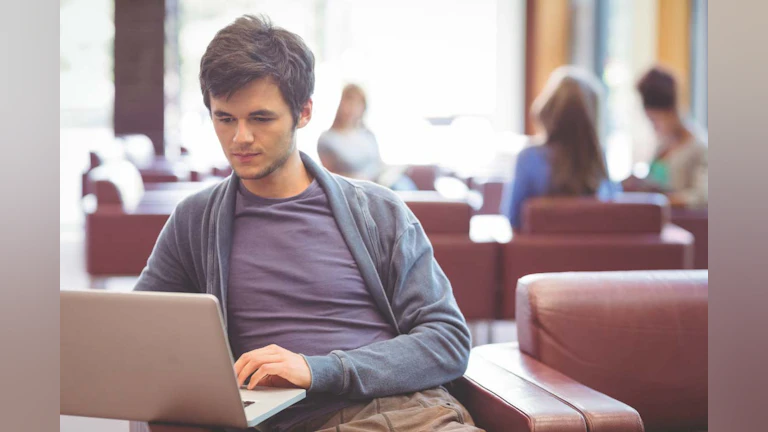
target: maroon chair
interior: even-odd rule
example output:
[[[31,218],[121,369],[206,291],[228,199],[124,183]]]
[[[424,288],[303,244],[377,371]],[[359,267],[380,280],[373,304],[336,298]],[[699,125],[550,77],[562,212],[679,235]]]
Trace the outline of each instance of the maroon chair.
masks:
[[[478,346],[472,350],[467,370],[462,378],[448,385],[450,391],[470,412],[477,426],[489,432],[515,431],[542,432],[643,432],[643,425],[640,416],[636,410],[625,403],[584,385],[527,355],[520,353],[516,344],[494,344]]]
[[[690,232],[694,237],[694,269],[708,269],[708,208],[678,208],[676,207],[671,210],[671,222]]]
[[[481,208],[475,214],[500,214],[500,208],[503,192],[505,185],[505,180],[497,178],[473,178],[470,185],[472,189],[480,193],[483,198],[483,203]]]
[[[637,410],[647,431],[699,431],[707,429],[708,381],[708,272],[704,270],[682,271],[644,271],[544,274],[527,276],[519,281],[517,324],[520,351],[512,344],[481,347],[477,352],[522,373],[531,382],[540,385],[574,406],[579,406],[584,402],[579,395],[541,381],[541,375],[530,369],[523,370],[519,363],[521,359],[559,372],[591,389],[621,401]]]
[[[527,201],[523,210],[522,227],[513,237],[511,241],[502,246],[503,264],[503,284],[500,316],[505,319],[515,319],[515,293],[518,279],[528,274],[570,271],[599,271],[677,269],[693,269],[693,236],[683,229],[669,222],[669,202],[663,195],[629,193],[619,195],[615,200],[607,202],[591,198],[538,198]]]
[[[211,185],[211,182],[184,182],[149,184],[145,187],[138,170],[129,161],[113,161],[89,171],[86,181],[91,192],[84,200],[86,207],[85,233],[86,267],[89,274],[96,276],[139,275],[145,265],[159,234],[176,205],[189,195]]]
[[[499,244],[495,242],[476,242],[470,238],[470,220],[472,216],[472,208],[467,201],[446,199],[436,192],[402,192],[399,193],[423,227],[433,247],[436,260],[450,281],[458,304],[467,320],[488,320],[495,319],[496,302],[500,278],[499,267]]]

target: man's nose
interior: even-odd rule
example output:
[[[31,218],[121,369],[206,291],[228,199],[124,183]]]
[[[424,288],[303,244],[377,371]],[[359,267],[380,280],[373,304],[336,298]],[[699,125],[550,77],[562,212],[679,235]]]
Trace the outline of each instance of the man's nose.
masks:
[[[254,140],[254,136],[247,126],[247,123],[243,121],[238,122],[237,129],[236,133],[232,141],[236,144],[244,144],[252,142]]]

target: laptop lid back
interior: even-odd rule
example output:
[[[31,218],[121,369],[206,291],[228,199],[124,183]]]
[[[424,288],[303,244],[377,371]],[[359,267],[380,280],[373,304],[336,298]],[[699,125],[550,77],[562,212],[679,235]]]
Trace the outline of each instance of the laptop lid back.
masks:
[[[60,291],[60,339],[61,343],[60,414],[154,422],[167,422],[206,425],[245,427],[247,423],[233,369],[233,362],[224,329],[217,299],[211,295],[143,292]]]

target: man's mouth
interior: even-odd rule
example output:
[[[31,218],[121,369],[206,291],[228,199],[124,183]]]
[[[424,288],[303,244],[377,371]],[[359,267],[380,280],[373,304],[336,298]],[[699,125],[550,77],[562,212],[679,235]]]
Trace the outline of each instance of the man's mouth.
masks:
[[[239,162],[247,162],[261,155],[261,153],[255,152],[239,152],[235,153],[232,153],[233,157]]]

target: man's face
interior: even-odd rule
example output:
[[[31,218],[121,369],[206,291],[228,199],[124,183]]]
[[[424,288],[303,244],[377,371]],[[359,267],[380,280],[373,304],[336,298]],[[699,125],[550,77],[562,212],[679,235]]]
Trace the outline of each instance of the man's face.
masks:
[[[256,79],[236,92],[228,99],[224,97],[211,97],[211,111],[214,128],[227,159],[238,177],[245,180],[259,180],[280,169],[296,150],[294,135],[295,129],[304,127],[311,117],[312,99],[304,106],[295,127],[289,106],[284,100],[279,88],[271,78]]]

